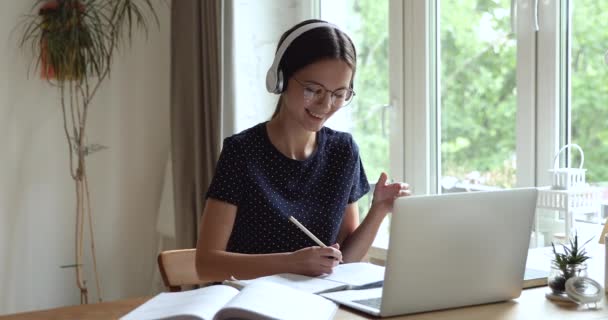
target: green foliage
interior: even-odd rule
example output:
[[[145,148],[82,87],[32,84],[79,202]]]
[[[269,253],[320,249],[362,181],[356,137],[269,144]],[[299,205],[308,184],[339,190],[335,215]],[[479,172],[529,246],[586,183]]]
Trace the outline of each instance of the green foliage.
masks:
[[[349,10],[359,19],[351,19],[356,25],[351,26],[356,30],[352,38],[357,47],[357,72],[355,80],[355,89],[358,93],[357,97],[351,106],[353,110],[354,129],[353,134],[362,152],[365,169],[370,181],[375,181],[383,170],[388,170],[388,118],[382,119],[383,111],[388,103],[388,32],[388,22],[386,18],[388,11],[388,1],[381,2],[370,0],[355,0]]]
[[[348,20],[349,28],[355,31],[350,35],[356,46],[357,52],[357,68],[354,86],[357,96],[347,108],[351,108],[353,123],[353,129],[352,133],[358,145],[369,182],[375,182],[382,171],[387,171],[389,167],[389,133],[390,111],[388,107],[389,102],[388,63],[388,1],[362,0],[352,0],[347,10],[349,17],[353,18]],[[365,197],[358,202],[360,215],[366,214],[369,206],[368,198]]]
[[[578,265],[583,263],[590,258],[587,255],[586,251],[583,247],[592,239],[587,240],[579,249],[578,242],[578,236],[579,235],[575,234],[574,238],[569,239],[569,246],[562,244],[563,249],[563,253],[557,251],[553,242],[552,245],[554,256],[553,263],[561,270],[566,274],[568,271],[568,265]]]
[[[585,152],[585,166],[587,170],[587,180],[591,182],[603,182],[608,181],[608,167],[605,160],[608,153],[608,67],[603,60],[608,44],[608,1],[573,0],[572,29],[572,41],[571,90],[572,140],[583,148]]]
[[[375,181],[382,171],[388,170],[389,164],[388,150],[389,114],[385,106],[389,104],[388,81],[388,12],[388,1],[360,0],[354,0],[349,10],[354,19],[349,19],[350,27],[356,31],[352,36],[357,48],[358,57],[356,78],[354,84],[357,96],[351,105],[353,117],[353,134],[360,148],[367,175],[370,181]]]
[[[483,184],[511,187],[515,184],[515,169],[516,77],[515,40],[510,31],[509,3],[505,0],[498,1],[488,0],[466,0],[462,1],[441,1],[440,23],[441,66],[440,71],[441,93],[441,151],[443,176],[454,176],[462,180],[470,172],[479,171],[484,179]]]

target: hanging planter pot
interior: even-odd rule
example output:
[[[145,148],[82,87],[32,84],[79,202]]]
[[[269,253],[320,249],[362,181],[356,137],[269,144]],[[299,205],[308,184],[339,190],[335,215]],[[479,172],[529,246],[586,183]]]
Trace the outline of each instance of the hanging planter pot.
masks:
[[[43,3],[38,12],[41,19],[40,54],[39,58],[41,78],[49,80],[54,79],[61,81],[70,80],[79,80],[86,76],[86,67],[87,63],[86,50],[92,44],[91,35],[83,22],[85,15],[85,5],[79,0],[50,0]]]

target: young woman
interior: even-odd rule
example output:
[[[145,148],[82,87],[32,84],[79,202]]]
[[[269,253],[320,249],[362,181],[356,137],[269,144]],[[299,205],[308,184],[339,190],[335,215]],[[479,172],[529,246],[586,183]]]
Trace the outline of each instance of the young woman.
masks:
[[[225,139],[215,175],[207,193],[197,246],[196,261],[197,272],[202,280],[219,281],[231,278],[246,279],[286,272],[314,276],[329,273],[341,261],[347,263],[361,260],[369,249],[383,219],[391,211],[395,199],[409,194],[408,185],[403,183],[387,183],[387,175],[382,172],[375,189],[371,207],[365,219],[359,224],[357,200],[368,192],[370,188],[359,156],[358,148],[351,135],[324,127],[324,123],[337,111],[351,102],[354,96],[353,85],[356,68],[356,50],[350,38],[335,26],[320,20],[307,20],[291,28],[281,37],[273,65],[268,72],[266,84],[269,92],[280,94],[276,110],[270,120]],[[288,219],[294,217],[322,241],[327,247],[320,247]]]

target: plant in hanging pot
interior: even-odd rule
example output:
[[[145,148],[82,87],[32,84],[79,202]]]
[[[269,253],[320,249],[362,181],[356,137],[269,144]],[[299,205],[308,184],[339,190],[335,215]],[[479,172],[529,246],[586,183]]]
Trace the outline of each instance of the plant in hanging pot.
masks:
[[[83,15],[85,12],[84,4],[79,0],[73,1],[49,0],[42,3],[38,12],[40,23],[40,67],[42,79],[77,80],[82,78],[87,75],[85,71],[86,65],[85,48],[89,48],[91,44],[92,36],[84,23]],[[67,41],[76,40],[71,45],[67,45]]]
[[[569,245],[561,244],[564,252],[558,252],[555,245],[552,242],[554,257],[551,266],[551,271],[548,278],[548,285],[555,294],[564,294],[566,281],[573,277],[583,277],[587,276],[587,266],[585,262],[589,259],[586,251],[583,247],[592,239],[587,240],[584,244],[579,247],[578,238],[578,233],[573,238],[569,239]]]
[[[23,31],[20,46],[32,50],[35,69],[40,69],[41,77],[59,90],[59,102],[63,116],[63,125],[69,161],[70,175],[75,185],[76,194],[75,217],[75,261],[67,265],[75,268],[77,286],[80,292],[81,303],[88,303],[88,289],[83,273],[83,243],[86,220],[90,241],[90,249],[98,299],[102,301],[99,277],[97,272],[90,197],[85,157],[104,147],[96,144],[88,145],[86,133],[88,116],[92,100],[104,80],[109,77],[113,59],[115,53],[131,42],[134,28],[138,28],[147,33],[148,27],[147,19],[151,17],[159,24],[155,9],[150,0],[36,0],[32,9],[35,13],[26,15],[22,21]]]

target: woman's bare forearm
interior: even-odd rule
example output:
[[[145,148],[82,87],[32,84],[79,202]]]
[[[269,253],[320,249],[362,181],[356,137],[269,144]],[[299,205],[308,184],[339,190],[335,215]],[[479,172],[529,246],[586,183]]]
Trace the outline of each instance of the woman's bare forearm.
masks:
[[[373,205],[365,218],[357,228],[344,240],[341,248],[344,260],[344,262],[356,262],[360,261],[365,257],[375,238],[382,222],[386,214],[377,211]]]
[[[246,254],[234,253],[217,250],[203,252],[197,252],[196,263],[197,271],[200,279],[204,281],[221,281],[229,279],[233,277],[237,279],[250,279],[280,273],[295,272],[294,267],[290,262],[289,253],[257,254]]]

